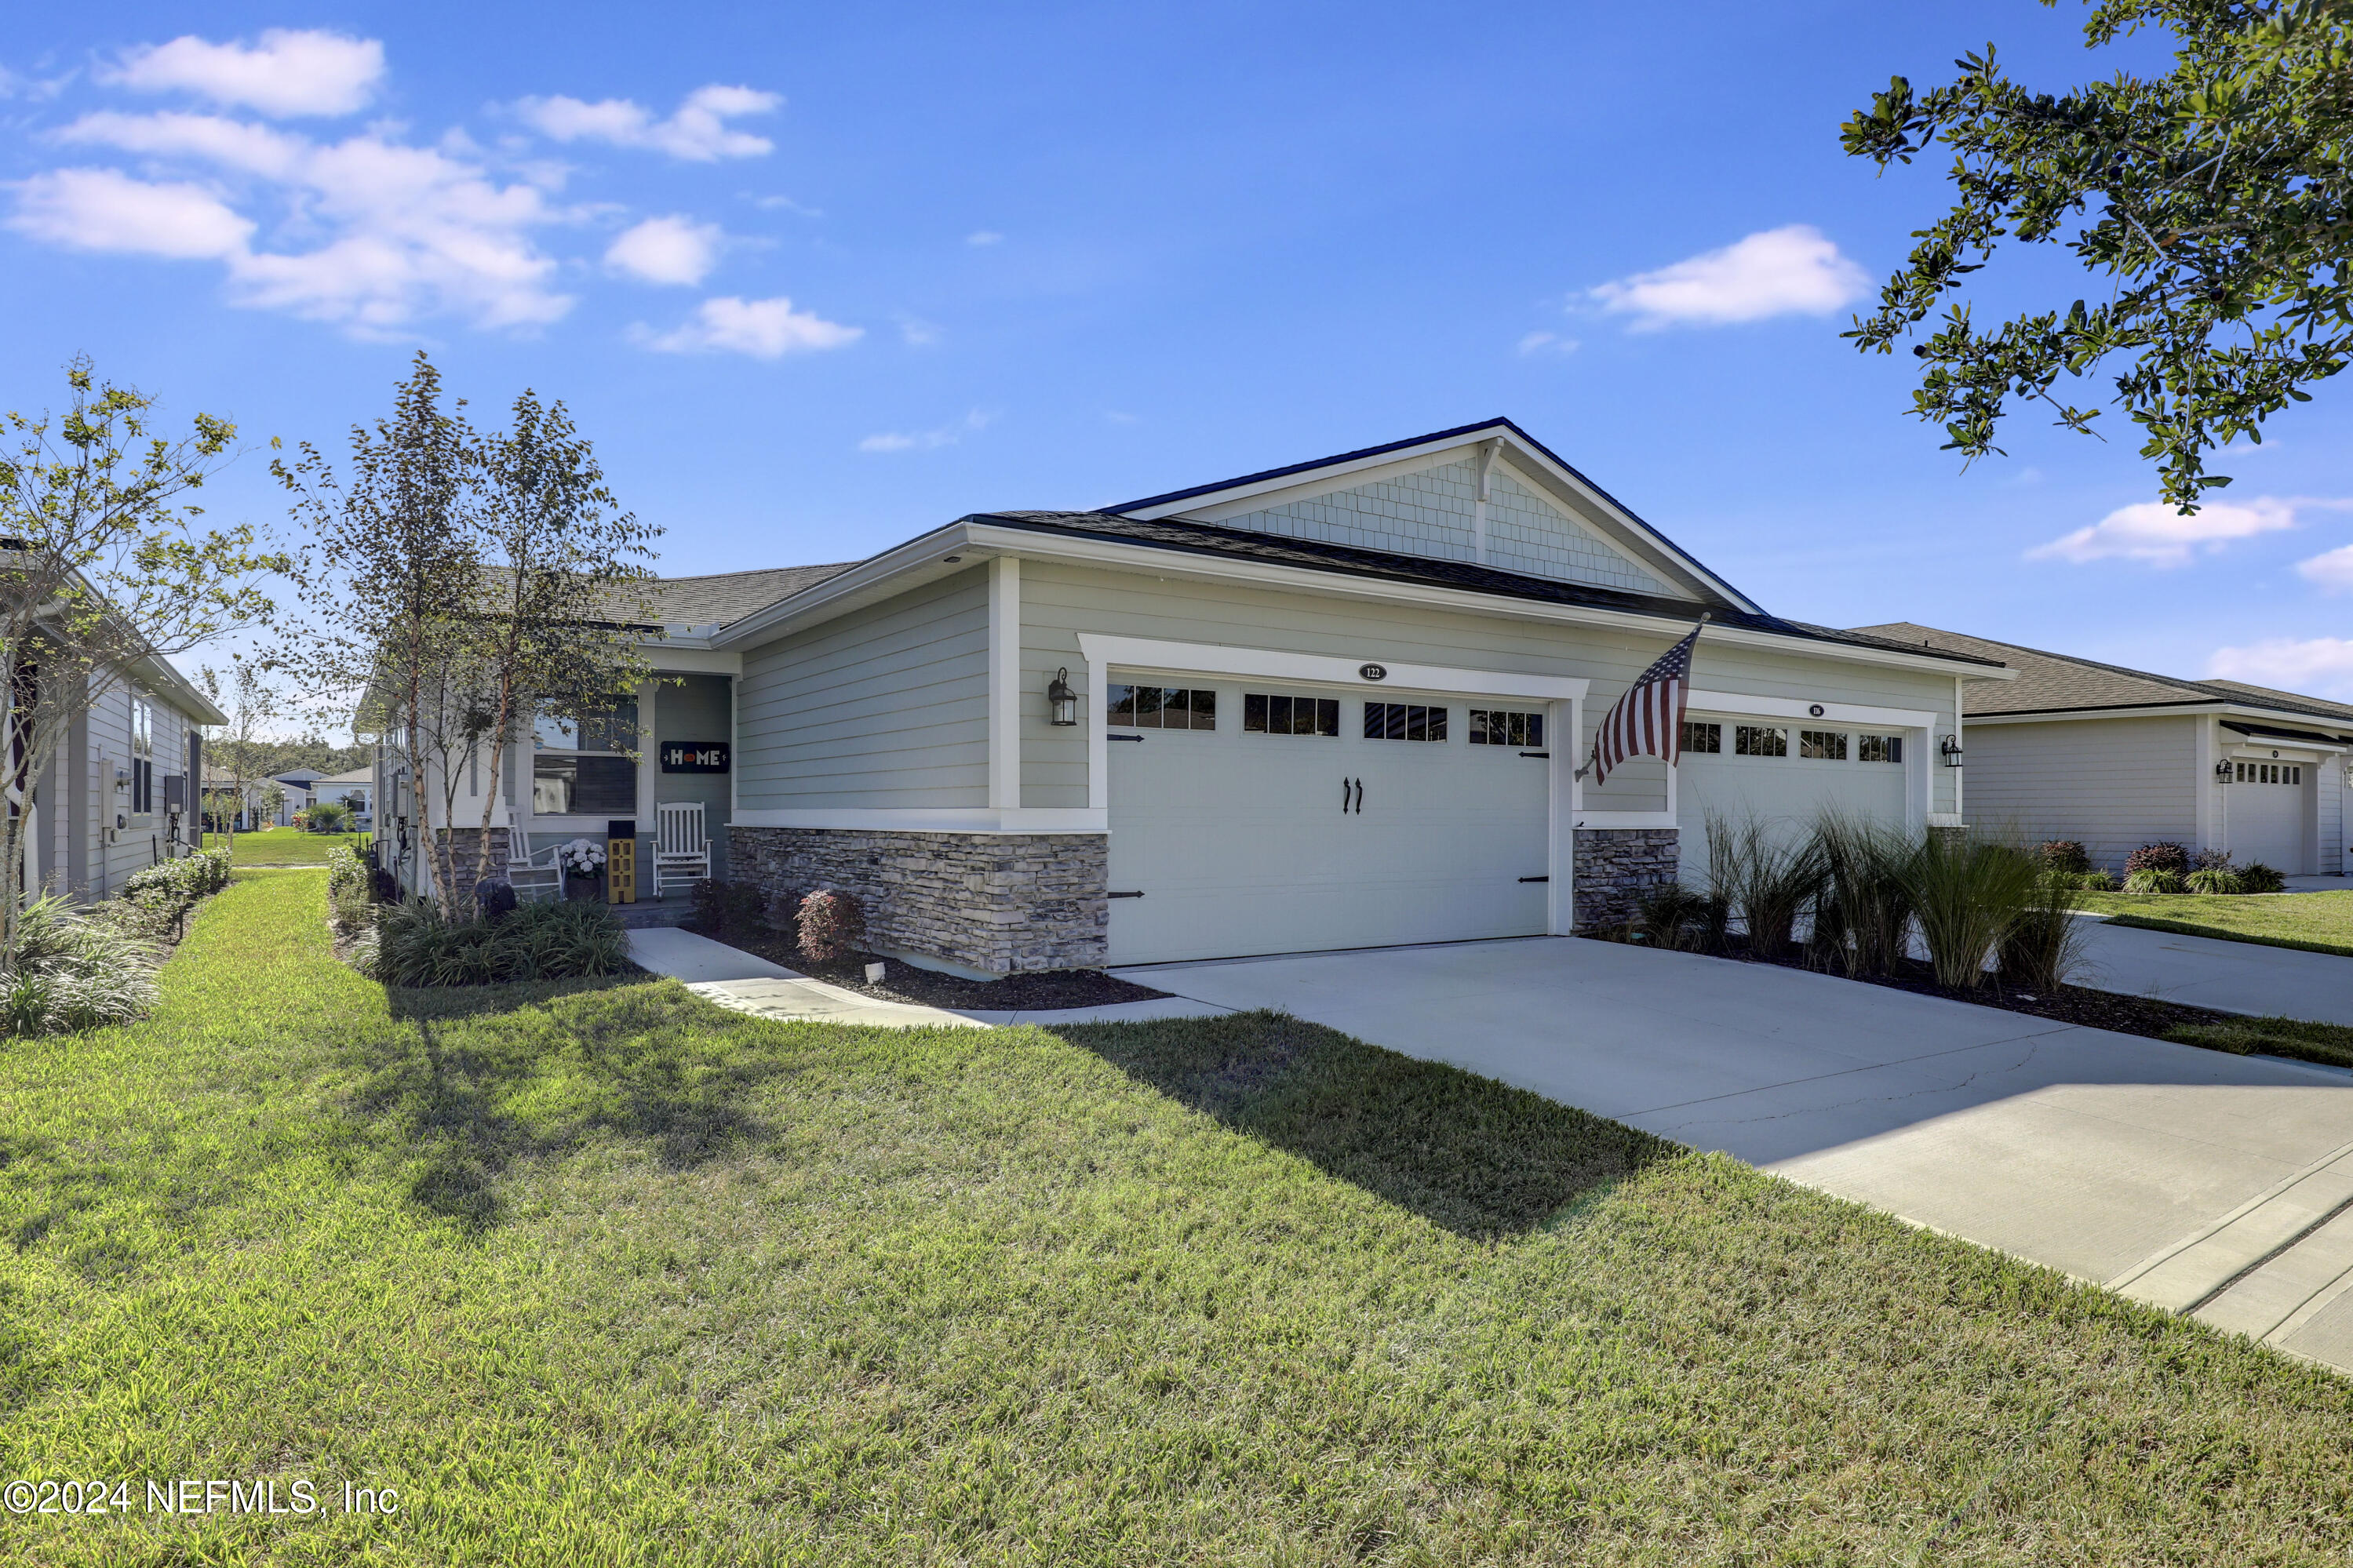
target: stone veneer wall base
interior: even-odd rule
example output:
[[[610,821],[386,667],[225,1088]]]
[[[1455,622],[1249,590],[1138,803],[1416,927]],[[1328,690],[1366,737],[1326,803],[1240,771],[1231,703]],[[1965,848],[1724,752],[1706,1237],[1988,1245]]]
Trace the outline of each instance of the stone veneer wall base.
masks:
[[[758,886],[770,900],[828,888],[854,894],[865,908],[869,947],[931,956],[985,973],[1100,966],[1107,960],[1107,837],[1101,834],[973,834],[884,830],[729,826],[732,879]]]
[[[1580,933],[1622,926],[1634,917],[1642,898],[1653,889],[1675,881],[1679,874],[1680,833],[1674,829],[1575,829],[1574,929]]]

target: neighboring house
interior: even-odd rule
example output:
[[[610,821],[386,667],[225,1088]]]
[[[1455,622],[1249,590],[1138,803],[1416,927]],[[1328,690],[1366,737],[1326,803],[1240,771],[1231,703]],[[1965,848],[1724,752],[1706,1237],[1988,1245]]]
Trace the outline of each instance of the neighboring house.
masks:
[[[149,658],[139,661],[72,722],[43,775],[33,783],[29,808],[36,819],[27,841],[26,884],[81,900],[108,897],[137,870],[195,848],[199,833],[188,780],[202,775],[201,727],[224,723],[227,718],[166,661]]]
[[[324,776],[319,770],[303,767],[271,775],[271,780],[281,786],[283,793],[275,819],[276,826],[291,826],[297,814],[307,809],[314,797],[313,785]]]
[[[372,765],[331,775],[313,775],[308,783],[309,802],[323,801],[351,805],[356,816],[355,826],[364,831],[371,827],[376,786],[375,768]]]
[[[2353,706],[2232,681],[2182,679],[1911,624],[1895,623],[1860,629],[1890,641],[2000,660],[2019,672],[2014,683],[1970,689],[1965,701],[1967,805],[1971,822],[2037,839],[2083,840],[2096,866],[2118,871],[2133,848],[2157,840],[2230,852],[2239,863],[2263,862],[2290,874],[2343,874],[2346,867],[2346,768],[2353,752]]]
[[[208,766],[205,769],[203,789],[206,799],[224,803],[215,810],[225,809],[227,801],[242,799],[236,814],[235,829],[238,832],[248,832],[272,824],[274,818],[269,807],[268,791],[271,780],[245,780],[241,793],[237,780],[228,773]],[[223,825],[216,822],[214,828],[217,831]]]
[[[1937,763],[1967,681],[2009,679],[1998,660],[1785,621],[1756,605],[1508,421],[1497,420],[1100,510],[973,513],[857,564],[668,581],[656,663],[688,684],[650,688],[575,755],[550,741],[533,755],[532,799],[503,802],[533,843],[633,816],[694,791],[723,832],[724,874],[776,893],[841,887],[866,903],[872,946],[927,965],[974,973],[1540,934],[1624,919],[1641,889],[1695,868],[1709,813],[1799,820],[1830,806],[1913,827],[1957,822],[1957,775]],[[1713,618],[1693,662],[1692,740],[1679,769],[1640,758],[1599,784],[1576,777],[1601,714],[1704,612]],[[674,772],[672,742],[691,752],[725,773]]]

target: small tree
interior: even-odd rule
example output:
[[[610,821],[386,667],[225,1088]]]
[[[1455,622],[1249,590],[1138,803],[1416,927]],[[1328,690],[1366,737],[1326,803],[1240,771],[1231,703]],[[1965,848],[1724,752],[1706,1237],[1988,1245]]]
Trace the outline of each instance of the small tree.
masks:
[[[243,810],[256,783],[266,776],[265,742],[259,731],[281,709],[281,697],[271,678],[278,665],[268,657],[234,655],[227,680],[210,665],[199,670],[198,683],[213,704],[227,715],[228,722],[208,732],[204,752],[219,772],[227,776],[235,806],[227,818],[227,835],[233,858],[237,814]]]
[[[578,434],[561,401],[544,408],[528,389],[513,404],[512,427],[485,445],[484,532],[491,585],[468,662],[480,684],[468,706],[480,721],[466,741],[489,752],[489,763],[471,884],[485,873],[507,742],[543,710],[572,719],[631,692],[651,673],[638,642],[649,614],[642,603],[649,542],[661,532],[622,510],[606,484],[588,441]]]
[[[86,357],[67,367],[69,401],[62,414],[5,415],[14,450],[0,455],[0,659],[5,659],[12,713],[6,785],[10,806],[0,830],[0,964],[14,966],[17,951],[17,918],[24,902],[24,828],[34,789],[75,720],[129,681],[142,665],[168,658],[266,620],[275,608],[259,585],[264,574],[293,568],[249,526],[208,529],[192,498],[229,454],[235,426],[199,412],[184,437],[157,435],[151,428],[152,396],[100,380]]]
[[[468,681],[463,667],[481,593],[479,441],[464,419],[462,399],[444,408],[440,374],[421,350],[407,378],[397,385],[392,417],[351,428],[348,479],[306,442],[293,463],[273,462],[273,471],[295,498],[294,513],[308,525],[322,568],[307,581],[306,601],[317,626],[305,644],[304,669],[316,689],[349,703],[363,724],[380,730],[407,770],[413,817],[444,914],[456,918],[459,900],[449,858],[448,811],[433,811],[433,775],[447,777],[478,721],[461,701]]]

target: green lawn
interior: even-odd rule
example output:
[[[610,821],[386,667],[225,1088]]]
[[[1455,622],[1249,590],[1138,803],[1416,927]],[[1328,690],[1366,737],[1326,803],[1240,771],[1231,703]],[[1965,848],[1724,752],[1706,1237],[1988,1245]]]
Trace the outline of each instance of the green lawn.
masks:
[[[317,879],[249,877],[211,902],[166,970],[164,1010],[140,1026],[0,1051],[0,1478],[257,1479],[398,1489],[398,1517],[0,1518],[0,1554],[25,1563],[2301,1563],[2339,1561],[2353,1528],[2353,1384],[2187,1321],[1502,1087],[1272,1016],[1092,1029],[893,1032],[776,1023],[719,1011],[670,983],[581,983],[437,1001],[388,996],[331,959]]]
[[[361,834],[312,834],[290,827],[275,827],[235,835],[233,852],[235,864],[245,866],[325,865],[329,850],[336,846],[357,846]],[[211,835],[204,847],[216,847],[230,841],[224,835]]]
[[[2117,924],[2353,955],[2353,890],[2253,896],[2138,895],[2092,892],[2083,895],[2087,909],[2114,916]]]

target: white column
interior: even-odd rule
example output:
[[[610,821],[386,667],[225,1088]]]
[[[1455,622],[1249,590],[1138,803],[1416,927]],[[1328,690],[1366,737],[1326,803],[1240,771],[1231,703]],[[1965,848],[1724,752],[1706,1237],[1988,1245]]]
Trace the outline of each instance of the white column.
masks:
[[[646,821],[650,820],[655,813],[659,766],[656,721],[659,680],[644,682],[638,690],[638,811],[634,814],[642,830]]]
[[[1089,660],[1081,666],[1088,712],[1087,766],[1089,809],[1105,812],[1108,803],[1107,756],[1107,665],[1100,667]]]
[[[1575,814],[1582,785],[1575,777],[1582,730],[1582,702],[1577,699],[1554,700],[1546,704],[1549,752],[1547,932],[1557,935],[1569,935],[1574,924],[1574,890]]]
[[[1018,809],[1021,804],[1020,779],[1020,620],[1019,560],[1003,555],[990,561],[989,588],[987,805],[994,810]]]

